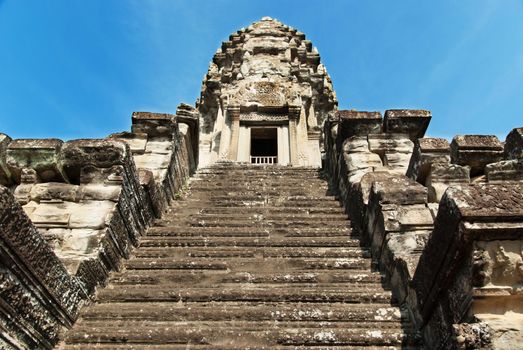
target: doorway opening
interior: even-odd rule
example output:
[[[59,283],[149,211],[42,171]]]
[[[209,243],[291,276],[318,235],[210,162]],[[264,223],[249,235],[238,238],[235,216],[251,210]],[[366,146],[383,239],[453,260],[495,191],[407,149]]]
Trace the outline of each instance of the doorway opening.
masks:
[[[278,155],[277,128],[251,128],[251,163],[256,164],[276,164],[278,161],[277,157]]]

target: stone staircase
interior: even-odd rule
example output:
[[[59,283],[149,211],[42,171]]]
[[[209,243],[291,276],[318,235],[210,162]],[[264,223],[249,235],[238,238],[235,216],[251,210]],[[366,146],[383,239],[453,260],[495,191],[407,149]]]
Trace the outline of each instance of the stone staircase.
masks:
[[[148,232],[123,271],[113,274],[107,287],[98,291],[95,303],[84,309],[76,325],[66,335],[65,342],[58,346],[62,349],[230,349],[322,348],[347,349],[418,348],[406,318],[395,305],[390,292],[383,287],[381,274],[372,271],[369,250],[361,247],[358,238],[351,232],[350,223],[339,204],[329,192],[327,182],[320,178],[318,169],[219,164],[213,167],[201,169],[191,181],[188,190]]]

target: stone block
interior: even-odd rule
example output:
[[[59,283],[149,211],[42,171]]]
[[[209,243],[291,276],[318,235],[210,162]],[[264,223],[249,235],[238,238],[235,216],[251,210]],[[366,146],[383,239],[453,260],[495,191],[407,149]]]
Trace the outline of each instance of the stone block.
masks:
[[[412,154],[408,153],[386,152],[384,155],[384,162],[386,166],[390,169],[389,171],[402,175],[406,175]]]
[[[426,178],[425,185],[428,189],[429,197],[429,202],[438,203],[449,186],[456,186],[465,185],[470,183],[470,168],[467,166],[462,166],[454,164],[442,163],[433,163],[430,168],[430,172]]]
[[[488,164],[485,168],[485,174],[487,178],[488,182],[520,181],[523,181],[523,158],[516,159],[512,159],[499,162],[495,163]]]
[[[381,167],[382,163],[380,158],[377,154],[370,152],[360,152],[356,153],[343,154],[347,165],[347,169],[349,173],[353,171],[361,169],[365,169],[375,167]]]
[[[59,161],[59,155],[63,142],[57,139],[16,139],[11,142],[7,148],[6,157],[7,165],[17,183],[26,181],[33,182],[67,182],[67,177]],[[33,172],[35,176],[23,177],[25,169]]]
[[[79,186],[63,183],[57,183],[54,182],[50,183],[46,183],[36,184],[31,186],[30,193],[30,200],[38,202],[47,201],[66,201],[75,202],[80,199]]]
[[[390,174],[390,176],[379,181],[374,182],[371,189],[369,202],[373,200],[382,204],[399,204],[403,205],[410,204],[423,204],[427,203],[427,189],[418,183],[404,176],[394,174]]]
[[[410,160],[408,169],[406,175],[411,178],[422,184],[424,184],[429,173],[430,172],[431,164],[436,163],[441,163],[446,164],[450,163],[450,146],[447,140],[440,138],[421,138],[415,141],[414,151]]]
[[[76,229],[101,229],[107,226],[108,221],[115,207],[115,203],[111,201],[85,201],[80,204],[74,204],[72,203],[67,206],[70,213],[69,228]]]
[[[145,150],[146,153],[151,153],[162,154],[166,155],[171,154],[174,148],[174,143],[173,145],[172,139],[162,138],[160,139],[156,139],[147,142]]]
[[[165,169],[169,167],[171,160],[171,156],[166,156],[162,154],[151,153],[147,153],[142,155],[137,155],[133,158],[138,169],[147,169],[152,171],[156,174],[158,172],[154,171],[160,169]]]
[[[10,186],[15,181],[12,177],[9,169],[6,162],[6,154],[7,148],[11,141],[12,141],[10,137],[6,134],[0,133],[0,185],[6,186]]]
[[[60,155],[60,161],[66,174],[72,183],[78,184],[81,182],[80,175],[87,172],[86,168],[91,168],[90,172],[95,172],[101,168],[110,169],[114,166],[119,166],[128,165],[131,161],[131,153],[129,145],[125,142],[113,139],[80,139],[66,142],[63,146]],[[112,169],[107,172],[112,174]]]
[[[77,257],[90,255],[98,250],[104,231],[100,230],[88,229],[81,228],[79,229],[71,229],[63,236],[62,251],[67,252],[67,255],[71,256],[73,255]]]
[[[515,240],[523,240],[523,184],[513,183],[511,184],[475,184],[456,188],[450,187],[441,200],[433,232],[423,252],[413,280],[424,319],[428,320],[440,297],[440,293],[449,288],[453,280],[461,275],[465,284],[457,287],[457,293],[471,293],[466,284],[478,278],[466,277],[467,273],[471,275],[467,262],[472,263],[473,242],[478,241]]]
[[[336,112],[339,118],[337,137],[336,141],[337,149],[341,149],[344,141],[351,136],[365,136],[369,134],[382,133],[382,116],[380,112],[369,112],[346,110],[341,110]]]
[[[175,115],[162,113],[142,112],[133,112],[132,117],[132,133],[144,133],[148,135],[148,137],[171,137],[175,130]]]
[[[413,141],[423,137],[427,129],[431,119],[431,112],[426,110],[395,109],[385,111],[384,122],[384,131],[387,133],[401,133],[409,135],[410,139]]]
[[[523,158],[523,128],[514,128],[507,136],[505,142],[504,149],[505,159],[519,159]]]
[[[414,143],[404,134],[385,134],[370,134],[367,136],[369,145],[369,150],[375,153],[382,155],[386,153],[412,153],[414,147]]]
[[[369,144],[366,136],[353,136],[346,139],[343,143],[343,152],[348,153],[369,152]]]
[[[92,184],[81,184],[80,189],[79,198],[83,201],[108,201],[117,202],[119,198],[123,188],[119,185],[113,185],[97,183]]]
[[[482,175],[487,164],[498,162],[503,159],[503,145],[495,135],[458,135],[451,141],[451,161],[455,164],[470,166],[471,170],[470,173],[471,177]]]
[[[148,139],[147,133],[139,133],[123,132],[119,132],[121,133],[116,133],[109,135],[109,138],[114,139],[120,140],[124,141],[129,144],[132,154],[144,154],[145,150]]]
[[[176,114],[176,121],[178,122],[178,126],[187,125],[189,128],[187,134],[190,139],[190,146],[192,150],[192,156],[194,160],[198,160],[199,144],[199,136],[200,124],[199,126],[200,116],[198,110],[193,106],[186,104],[182,103],[177,107]],[[197,165],[195,161],[192,170],[191,168],[191,173],[196,170]],[[179,132],[182,132],[181,128]]]

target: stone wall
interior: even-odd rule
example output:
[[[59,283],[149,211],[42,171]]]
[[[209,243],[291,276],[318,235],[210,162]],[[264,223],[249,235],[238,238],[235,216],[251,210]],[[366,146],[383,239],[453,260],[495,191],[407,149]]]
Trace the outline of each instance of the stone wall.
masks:
[[[430,112],[418,110],[390,110],[385,112],[385,118],[378,112],[340,111],[330,115],[324,126],[326,156],[325,165],[355,228],[371,249],[373,258],[383,272],[397,299],[409,312],[414,325],[423,337],[427,347],[436,349],[492,347],[498,349],[515,348],[522,335],[521,250],[523,242],[522,152],[523,146],[523,129],[514,129],[503,144],[495,136],[483,135],[456,136],[450,144],[444,139],[423,138],[430,119]]]
[[[190,175],[196,170],[198,155],[198,115],[193,107],[181,104],[176,115],[142,112],[132,113],[132,131],[110,135],[107,139],[84,139],[64,142],[56,139],[12,139],[0,133],[0,176],[1,198],[2,235],[13,237],[20,246],[9,247],[7,238],[2,241],[3,287],[0,297],[4,305],[0,320],[5,329],[3,341],[6,348],[17,348],[16,344],[30,348],[51,348],[58,338],[59,328],[73,323],[82,301],[94,292],[96,287],[104,285],[110,271],[120,270],[122,258],[127,258],[153,220],[160,217],[170,201],[174,200]],[[26,311],[32,304],[34,316]],[[22,267],[18,268],[10,261],[15,261]],[[40,274],[33,277],[28,275],[35,272]],[[30,256],[32,249],[38,256]]]

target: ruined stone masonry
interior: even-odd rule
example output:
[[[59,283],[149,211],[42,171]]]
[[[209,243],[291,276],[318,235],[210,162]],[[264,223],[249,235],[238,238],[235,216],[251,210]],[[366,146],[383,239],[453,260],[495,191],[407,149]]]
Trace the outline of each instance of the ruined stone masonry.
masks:
[[[214,56],[203,82],[201,95],[195,106],[179,104],[175,115],[145,112],[133,112],[131,131],[115,133],[106,138],[63,141],[56,139],[14,139],[0,133],[0,349],[261,349],[304,348],[319,349],[517,349],[523,340],[523,128],[514,128],[503,142],[491,135],[460,135],[451,140],[425,137],[432,115],[428,110],[388,110],[383,113],[338,109],[333,85],[316,49],[302,32],[267,17],[231,35]]]

